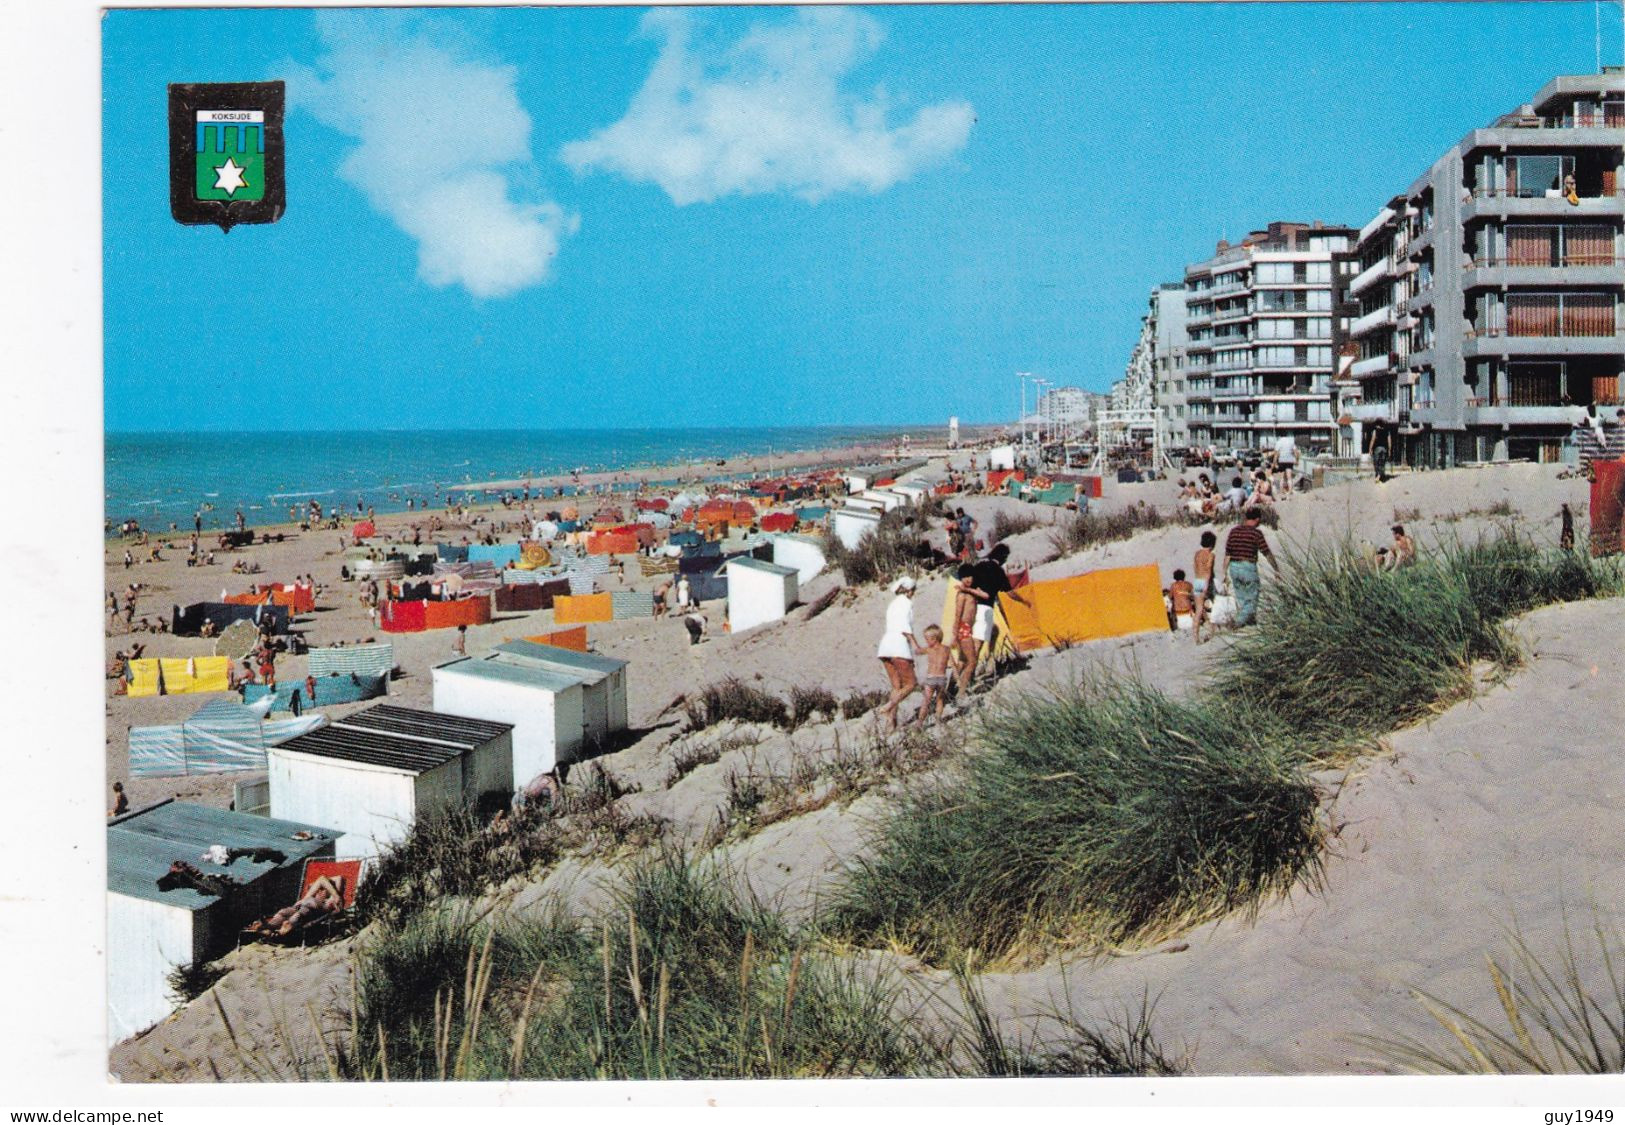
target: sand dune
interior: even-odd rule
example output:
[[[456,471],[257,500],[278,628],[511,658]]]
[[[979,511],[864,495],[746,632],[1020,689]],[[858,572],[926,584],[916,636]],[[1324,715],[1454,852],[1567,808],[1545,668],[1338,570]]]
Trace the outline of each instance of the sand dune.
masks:
[[[1515,923],[1537,948],[1561,932],[1563,908],[1587,927],[1592,904],[1610,904],[1613,868],[1625,842],[1624,671],[1615,658],[1625,627],[1625,600],[1542,609],[1520,623],[1534,656],[1510,681],[1420,727],[1392,735],[1390,754],[1361,763],[1329,808],[1337,832],[1323,892],[1264,905],[1256,918],[1232,916],[1180,938],[1185,950],[1063,962],[985,978],[991,1000],[1012,1019],[1068,1002],[1085,1015],[1137,1004],[1144,989],[1159,997],[1155,1025],[1164,1044],[1187,1047],[1195,1070],[1206,1073],[1342,1073],[1372,1068],[1346,1036],[1388,1030],[1428,1031],[1430,1020],[1405,990],[1413,984],[1489,1015],[1481,954],[1500,946],[1499,926]],[[818,684],[840,695],[884,683],[873,652],[889,594],[872,587],[849,592],[811,621],[798,612],[782,623],[693,646],[673,621],[628,621],[593,627],[597,649],[631,659],[630,706],[636,741],[602,760],[633,792],[622,800],[627,811],[665,818],[673,838],[694,846],[710,840],[731,771],[784,772],[797,756],[824,757],[876,738],[869,720],[816,724],[796,732],[716,730],[707,737],[738,736],[732,749],[668,787],[674,751],[685,736],[668,706],[679,695],[732,675],[774,691]],[[1521,465],[1412,475],[1381,485],[1364,479],[1285,501],[1275,543],[1296,546],[1342,539],[1383,544],[1396,517],[1411,523],[1424,551],[1453,534],[1470,538],[1510,511],[1538,537],[1555,541],[1559,503],[1584,507],[1584,483],[1558,479],[1555,467]],[[715,851],[745,884],[793,918],[808,917],[890,800],[886,785],[724,841]],[[276,1010],[290,1026],[308,1027],[307,1000],[319,1011],[347,1004],[343,943],[312,951],[239,951],[222,962],[233,970],[217,988],[243,1035],[277,1056]],[[1003,682],[991,698],[1008,699],[1069,679],[1097,663],[1134,671],[1165,690],[1182,691],[1223,655],[1223,645],[1194,646],[1184,635],[1150,634],[1037,655],[1028,670]],[[209,1056],[227,1077],[233,1052],[207,996],[145,1036],[113,1049],[112,1069],[127,1079],[206,1077],[189,1061]],[[337,574],[339,534],[325,532],[252,549],[268,580],[312,571],[329,589],[308,631],[313,644],[377,635]],[[1031,563],[1040,579],[1122,564],[1188,565],[1198,531],[1173,526],[1057,560],[1044,526],[1012,539],[1015,561]],[[245,588],[249,579],[176,562],[131,568],[165,607]],[[405,676],[390,687],[395,702],[429,706],[429,666],[450,655],[450,637],[429,632],[393,637]],[[124,777],[126,725],[179,720],[198,704],[185,698],[130,700],[109,700],[108,773]],[[557,890],[584,907],[601,896],[607,869],[585,858],[567,863],[533,887],[511,887],[510,909],[527,909]],[[176,793],[224,805],[230,779],[149,779],[131,785],[136,803]],[[469,652],[549,627],[551,613],[508,615],[469,632]],[[1105,506],[1170,502],[1172,487],[1165,483],[1109,486]],[[152,654],[187,655],[207,650],[208,641],[151,637]],[[950,724],[947,751],[923,776],[954,761],[974,719]],[[935,618],[945,579],[921,583],[919,621]],[[973,498],[965,504],[987,530],[1007,499]],[[916,988],[941,983],[931,972],[910,972]],[[110,552],[109,585],[128,580]],[[382,519],[386,529],[405,526],[405,516]],[[806,597],[837,583],[821,577]],[[109,636],[109,654],[127,638]]]

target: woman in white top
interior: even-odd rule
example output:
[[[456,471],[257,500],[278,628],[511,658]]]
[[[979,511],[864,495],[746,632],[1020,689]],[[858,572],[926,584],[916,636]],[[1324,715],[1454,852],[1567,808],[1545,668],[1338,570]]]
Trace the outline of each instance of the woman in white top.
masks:
[[[900,704],[917,686],[914,658],[919,649],[914,633],[912,613],[912,598],[915,591],[914,579],[905,575],[893,585],[897,595],[888,606],[886,613],[886,630],[878,647],[877,654],[883,664],[891,689],[888,701],[878,710],[885,716],[887,730],[895,730],[897,725],[897,711]]]

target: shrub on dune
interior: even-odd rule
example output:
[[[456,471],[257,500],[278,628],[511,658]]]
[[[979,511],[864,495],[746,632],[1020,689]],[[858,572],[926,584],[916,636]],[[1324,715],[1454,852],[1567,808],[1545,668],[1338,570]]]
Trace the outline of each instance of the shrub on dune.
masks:
[[[1111,944],[1146,938],[1256,901],[1318,871],[1317,794],[1274,749],[1245,730],[1221,706],[1177,702],[1137,681],[1103,679],[1038,700],[1026,699],[997,708],[985,719],[979,739],[987,751],[972,760],[958,783],[913,795],[873,843],[871,857],[857,865],[827,920],[835,931],[859,940],[895,940],[925,957],[940,959],[964,950],[995,958],[1017,953],[1028,940],[1065,933]]]

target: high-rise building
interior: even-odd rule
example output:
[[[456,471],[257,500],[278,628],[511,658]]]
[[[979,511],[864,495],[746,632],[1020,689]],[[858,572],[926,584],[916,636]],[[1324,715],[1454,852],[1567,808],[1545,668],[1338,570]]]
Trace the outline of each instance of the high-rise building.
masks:
[[[1386,444],[1394,461],[1441,466],[1500,457],[1553,461],[1563,458],[1574,422],[1586,411],[1620,404],[1625,360],[1625,183],[1625,73],[1613,66],[1600,75],[1555,77],[1521,108],[1469,133],[1366,225],[1338,267],[1337,347],[1350,357],[1342,392],[1342,444],[1365,451],[1374,439]]]
[[[1190,444],[1187,414],[1185,371],[1187,342],[1185,292],[1181,281],[1161,284],[1151,295],[1149,316],[1153,323],[1153,401],[1160,418],[1166,443],[1173,446],[1186,446]]]
[[[1288,436],[1304,452],[1331,452],[1336,428],[1333,416],[1332,256],[1348,249],[1356,234],[1352,228],[1276,221],[1233,246],[1221,241],[1213,258],[1187,267],[1184,285],[1186,320],[1185,394],[1189,443],[1220,448],[1267,447]]]

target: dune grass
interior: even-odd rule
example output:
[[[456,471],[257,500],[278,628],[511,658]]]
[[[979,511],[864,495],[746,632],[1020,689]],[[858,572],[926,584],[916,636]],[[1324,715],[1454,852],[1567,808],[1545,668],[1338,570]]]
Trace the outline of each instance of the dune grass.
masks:
[[[1027,510],[1009,511],[1002,508],[995,513],[987,544],[989,548],[1003,541],[1046,524],[1035,511]]]
[[[1100,678],[1036,701],[1029,698],[995,707],[984,718],[977,738],[985,751],[971,759],[958,783],[909,795],[900,811],[869,844],[825,920],[833,932],[856,941],[893,941],[930,960],[946,961],[966,951],[1001,960],[1063,935],[1109,946],[1145,938],[1227,912],[1319,873],[1317,793],[1283,758],[1216,704],[1178,702],[1137,681]]]
[[[1176,1069],[1151,1037],[1148,1017],[1098,1031],[1063,1022],[1060,1036],[1040,1042],[1006,1041],[982,1008],[980,1025],[929,1025],[904,1007],[897,983],[881,972],[831,956],[679,854],[669,851],[633,870],[611,904],[592,920],[570,921],[563,913],[499,920],[445,912],[423,914],[367,946],[358,958],[355,1015],[334,1071],[350,1079],[532,1079],[751,1078],[984,1075],[994,1061],[1003,1073],[1167,1073]]]
[[[727,720],[783,726],[789,724],[790,712],[785,701],[772,693],[756,687],[735,676],[709,685],[684,704],[689,731],[701,730]]]
[[[1576,951],[1573,935],[1565,923],[1563,944],[1554,957],[1537,955],[1519,934],[1510,935],[1511,957],[1486,957],[1486,972],[1505,1025],[1477,1018],[1458,1007],[1420,990],[1412,993],[1439,1025],[1441,1034],[1431,1041],[1411,1036],[1358,1036],[1355,1040],[1401,1070],[1435,1074],[1619,1074],[1625,1071],[1625,941],[1599,924],[1592,929],[1597,947],[1590,963]]]
[[[840,571],[847,585],[852,587],[873,583],[888,583],[905,574],[911,574],[932,563],[936,556],[925,540],[932,516],[941,514],[941,504],[934,504],[929,510],[901,507],[883,513],[874,528],[853,547],[848,547],[837,537],[830,535],[825,543],[826,557],[829,567]]]
[[[1468,543],[1456,542],[1397,571],[1377,570],[1347,546],[1299,553],[1265,583],[1259,626],[1235,635],[1219,665],[1210,692],[1254,711],[1303,762],[1339,762],[1364,749],[1379,735],[1421,719],[1472,694],[1474,662],[1486,661],[1507,669],[1520,660],[1517,642],[1502,625],[1507,619],[1543,605],[1625,592],[1620,565],[1581,553],[1545,550],[1509,528]]]

